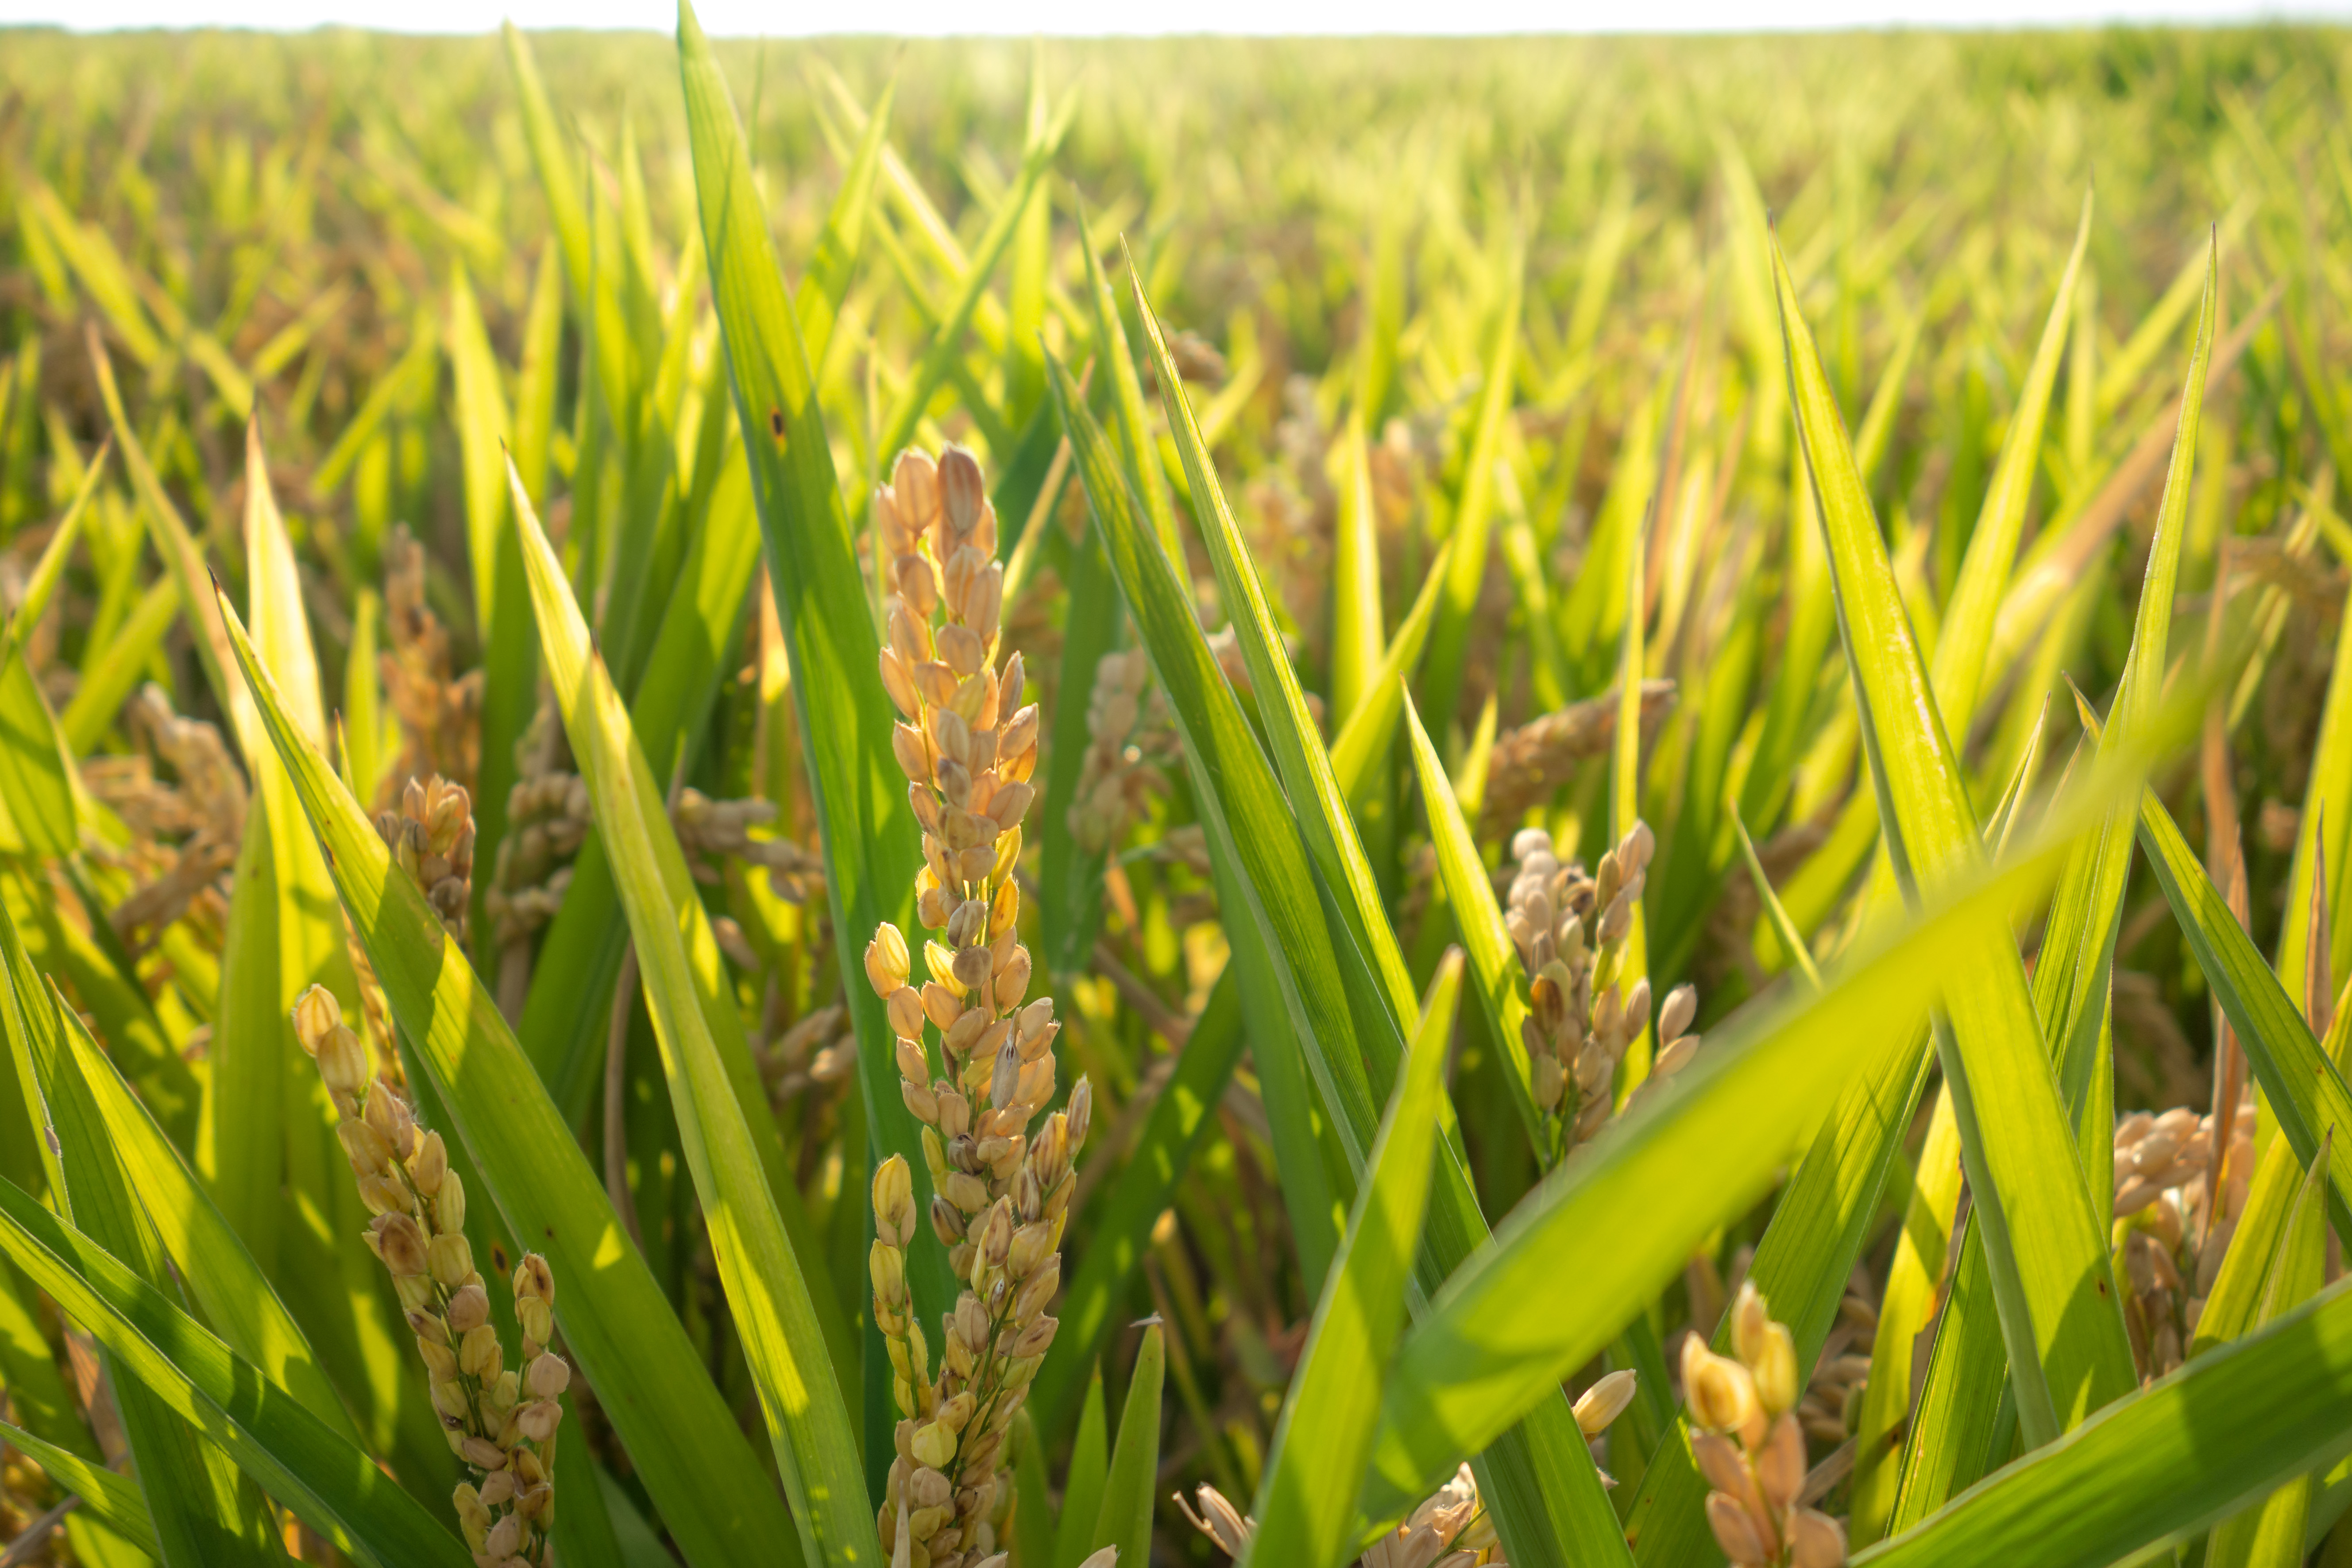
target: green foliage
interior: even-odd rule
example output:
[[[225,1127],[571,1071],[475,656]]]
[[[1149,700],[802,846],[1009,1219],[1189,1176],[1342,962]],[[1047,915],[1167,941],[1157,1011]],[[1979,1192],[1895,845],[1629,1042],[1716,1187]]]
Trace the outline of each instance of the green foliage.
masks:
[[[499,1346],[524,1330],[523,1253],[551,1268],[554,1514],[527,1563],[870,1563],[1014,1403],[963,1564],[1348,1563],[1381,1537],[1532,1568],[1719,1561],[1726,1527],[1675,1371],[1684,1337],[1731,1350],[1741,1280],[1786,1330],[1809,1506],[1846,1520],[1855,1563],[2351,1561],[2352,1321],[2326,1239],[2352,1233],[2352,633],[2347,573],[2346,37],[2329,29],[1479,43],[714,43],[682,4],[676,37],[13,37],[0,61],[0,998],[10,1057],[0,1077],[0,1540],[75,1497],[56,1540],[80,1563],[466,1562],[504,1489],[457,1432],[499,1395],[479,1337],[430,1338],[458,1282],[386,1271],[410,1155],[381,1161],[297,1001],[323,986],[377,1077],[440,1144]],[[1091,1111],[1065,1186],[1011,1193],[1059,1272],[991,1274],[953,1199],[1039,1134],[940,1110],[1034,1070],[1034,1034],[946,1034],[1018,971],[1019,1003],[1054,998],[1047,1111]],[[986,540],[936,567],[993,637],[894,623],[897,462],[957,444],[981,464]],[[1043,1279],[1055,1326],[1024,1348],[942,1315],[1009,1279]],[[1020,1373],[989,1410],[905,1409],[974,1345]],[[1563,1142],[1534,1085],[1559,1061],[1593,1124]],[[880,926],[963,933],[891,969]],[[1612,853],[1638,819],[1650,834],[1639,887]],[[877,1317],[902,1269],[912,1337]],[[1030,730],[1034,757],[951,743]]]

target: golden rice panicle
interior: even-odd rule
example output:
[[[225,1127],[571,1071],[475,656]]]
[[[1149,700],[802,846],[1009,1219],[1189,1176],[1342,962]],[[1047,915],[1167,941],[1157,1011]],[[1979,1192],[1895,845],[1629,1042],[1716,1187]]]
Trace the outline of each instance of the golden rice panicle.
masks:
[[[436,773],[427,779],[410,778],[402,794],[399,807],[378,814],[375,826],[401,868],[421,889],[449,936],[464,941],[470,895],[476,831],[468,793],[461,786]]]
[[[1705,1508],[1718,1544],[1735,1568],[1836,1568],[1846,1560],[1846,1536],[1842,1522],[1802,1505],[1808,1469],[1806,1442],[1796,1409],[1800,1394],[1793,1339],[1786,1325],[1770,1320],[1767,1299],[1745,1282],[1731,1310],[1733,1356],[1717,1355],[1696,1332],[1684,1341],[1681,1367],[1685,1402],[1694,1428],[1693,1455],[1711,1490]]]
[[[1613,741],[1620,706],[1619,697],[1612,691],[1542,715],[1501,734],[1494,742],[1481,816],[1482,837],[1518,820],[1573,778],[1580,764],[1607,754]],[[1642,724],[1646,733],[1675,707],[1676,684],[1668,679],[1643,681],[1639,696]]]
[[[2236,1230],[2254,1166],[2255,1104],[2251,1092],[2241,1099],[2220,1164],[2219,1194],[2207,1192],[2214,1173],[2215,1116],[2178,1106],[2158,1115],[2138,1110],[2119,1120],[2114,1138],[2115,1216],[2120,1230],[2125,1317],[2137,1370],[2144,1384],[2179,1368]]]
[[[1091,1086],[1081,1077],[1063,1110],[1029,1128],[1056,1090],[1052,999],[1026,997],[1034,965],[1017,933],[1020,895],[1013,877],[1038,751],[1038,709],[1017,704],[1024,679],[1019,651],[995,664],[1003,597],[995,516],[976,459],[952,446],[937,460],[909,450],[874,497],[892,595],[881,676],[903,720],[892,737],[922,832],[924,864],[916,882],[927,979],[917,988],[908,940],[893,924],[880,926],[864,955],[868,978],[888,1010],[905,1102],[919,1119],[933,1193],[928,1218],[965,1289],[943,1325],[937,1369],[908,1297],[904,1253],[917,1224],[910,1170],[897,1155],[878,1167],[872,1184],[877,1234],[870,1262],[877,1313],[893,1365],[898,1451],[877,1521],[885,1549],[896,1551],[903,1514],[913,1559],[939,1568],[975,1568],[990,1558],[1011,1492],[1006,1435],[1058,1325],[1045,1310],[1059,1289],[1059,1247],[1075,1184],[1073,1164],[1090,1121]],[[926,1048],[926,1025],[937,1031],[939,1075]]]
[[[479,768],[483,671],[453,678],[448,635],[427,604],[425,550],[403,525],[395,528],[384,549],[386,627],[390,647],[379,655],[379,671],[402,733],[403,749],[387,776],[380,801],[387,801],[398,780],[439,773],[470,788]]]
[[[1148,795],[1159,782],[1157,773],[1146,765],[1141,748],[1129,739],[1140,720],[1149,665],[1142,648],[1108,651],[1097,661],[1086,710],[1089,740],[1082,759],[1080,779],[1068,809],[1068,826],[1076,841],[1092,854],[1107,850],[1143,809]]]
[[[135,954],[155,945],[171,924],[188,915],[215,928],[226,918],[224,877],[234,866],[246,826],[248,801],[247,784],[215,725],[175,713],[163,688],[150,681],[124,707],[124,727],[143,741],[153,757],[93,758],[83,768],[90,790],[118,812],[136,836],[126,858],[142,879],[110,914],[110,924]],[[178,776],[175,786],[156,780],[152,762],[164,763]],[[179,838],[175,849],[163,840]]]
[[[411,1107],[392,1083],[369,1078],[366,1052],[327,989],[312,984],[292,1009],[297,1038],[317,1064],[339,1117],[337,1133],[373,1221],[362,1237],[390,1274],[429,1377],[432,1403],[451,1449],[476,1476],[455,1489],[453,1503],[477,1563],[498,1568],[546,1568],[551,1561],[554,1445],[571,1370],[552,1349],[554,1282],[549,1264],[536,1253],[524,1256],[512,1279],[520,1353],[510,1367],[490,1317],[487,1287],[464,1231],[467,1194],[439,1132],[419,1130]]]
[[[1642,895],[1654,841],[1648,826],[1638,820],[1590,876],[1578,860],[1562,861],[1544,828],[1524,828],[1511,842],[1514,867],[1505,921],[1529,979],[1530,1010],[1521,1027],[1528,1056],[1533,1096],[1551,1141],[1545,1163],[1554,1163],[1597,1133],[1614,1110],[1612,1087],[1625,1051],[1653,1023],[1647,977],[1622,985],[1634,904]],[[1688,1030],[1696,1015],[1696,989],[1686,984],[1669,994],[1654,1018],[1658,1046],[1650,1082],[1661,1081],[1691,1060],[1700,1038]]]
[[[543,691],[541,704],[516,748],[517,777],[508,795],[506,832],[499,846],[485,908],[494,924],[494,942],[503,955],[521,948],[527,961],[530,937],[552,919],[572,879],[572,864],[593,826],[586,782],[566,764],[571,761],[551,695]]]
[[[671,815],[692,875],[698,880],[716,885],[725,880],[719,863],[730,858],[766,869],[772,892],[785,901],[799,906],[823,897],[824,875],[822,860],[785,837],[753,837],[752,828],[772,823],[780,813],[774,802],[757,797],[714,801],[690,786],[682,790]]]
[[[1834,1447],[1859,1431],[1860,1405],[1866,1391],[1878,1324],[1877,1289],[1865,1265],[1855,1265],[1796,1413],[1808,1438]]]

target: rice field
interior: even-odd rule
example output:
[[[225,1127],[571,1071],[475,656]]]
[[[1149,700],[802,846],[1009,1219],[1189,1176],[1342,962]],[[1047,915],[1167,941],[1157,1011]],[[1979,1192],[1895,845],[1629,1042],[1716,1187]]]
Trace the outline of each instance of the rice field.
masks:
[[[676,36],[0,35],[0,1564],[710,1565],[1319,1568],[2352,1563],[2352,626],[2338,471],[2352,472],[2352,33],[2326,29],[1455,41],[709,41],[683,5]]]

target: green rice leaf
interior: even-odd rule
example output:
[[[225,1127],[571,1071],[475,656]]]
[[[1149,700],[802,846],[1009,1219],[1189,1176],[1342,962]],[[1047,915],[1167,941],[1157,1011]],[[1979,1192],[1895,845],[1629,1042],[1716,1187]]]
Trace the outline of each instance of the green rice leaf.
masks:
[[[2273,1137],[2262,1151],[2220,1270],[2213,1282],[2189,1347],[2190,1357],[2242,1334],[2256,1320],[2292,1207],[2299,1202],[2305,1177],[2289,1142]],[[2340,1066],[2352,1041],[2352,1007],[2337,1012],[2321,1046],[2327,1058]]]
[[[1329,694],[1331,713],[1342,727],[1352,719],[1371,691],[1374,674],[1381,661],[1384,641],[1377,510],[1369,459],[1369,437],[1364,411],[1360,407],[1351,416],[1340,441],[1342,459],[1334,547]]]
[[[2010,1359],[2021,1426],[2029,1447],[2037,1447],[2134,1385],[2135,1376],[2104,1236],[2013,939],[2003,931],[1948,957],[1974,983],[1948,989],[1936,1027],[1938,1057],[1952,1091],[1967,1171]],[[1832,395],[1776,248],[1775,272],[1789,353],[1791,394],[1837,584],[1837,608],[1890,856],[1906,897],[1915,903],[1982,860],[1979,829]],[[2031,1203],[2032,1223],[2012,1223],[2011,1206]]]
[[[1486,566],[1495,509],[1495,470],[1514,398],[1525,275],[1524,247],[1517,243],[1498,266],[1500,286],[1490,348],[1485,358],[1483,384],[1451,533],[1452,545],[1444,593],[1433,631],[1424,686],[1435,730],[1442,736],[1456,717],[1468,644]]]
[[[657,776],[667,779],[694,762],[709,715],[738,649],[751,598],[744,587],[759,566],[760,531],[747,469],[730,462],[721,473],[678,574],[644,677],[629,704],[633,731]],[[574,1120],[584,1114],[597,1079],[626,940],[608,853],[593,825],[572,864],[572,879],[541,941],[517,1033],[559,1104]]]
[[[0,999],[10,1056],[24,1103],[35,1115],[44,1175],[52,1205],[64,1224],[83,1224],[133,1262],[137,1282],[154,1288],[169,1283],[169,1268],[131,1178],[106,1137],[78,1077],[67,1066],[61,1010],[34,969],[14,921],[0,915],[0,947],[5,947],[5,993]],[[283,1548],[272,1539],[264,1499],[214,1441],[184,1422],[157,1390],[138,1383],[114,1390],[121,1431],[144,1487],[153,1489],[150,1512],[164,1564],[283,1562]],[[69,1312],[66,1302],[23,1255],[12,1253],[17,1267]]]
[[[537,706],[537,669],[527,589],[513,530],[508,525],[505,470],[511,425],[496,361],[463,263],[454,266],[450,291],[448,346],[457,384],[454,416],[458,429],[475,622],[482,643],[485,676],[480,722],[479,763],[473,793],[477,858],[483,866],[495,866],[517,768],[515,749]],[[471,923],[483,961],[489,962],[495,926],[486,910],[491,878],[475,879]]]
[[[564,135],[559,127],[527,37],[509,20],[501,29],[509,67],[515,79],[526,139],[534,163],[574,300],[584,302],[590,291],[592,268],[588,221],[583,194],[584,166],[567,153]]]
[[[874,452],[877,469],[911,440],[929,402],[964,351],[964,334],[994,271],[1015,236],[1021,216],[1049,166],[1077,103],[1074,96],[1055,117],[1034,127],[1009,191],[996,207],[973,249],[971,265],[906,387],[894,403]]]
[[[2276,1320],[2317,1294],[2325,1282],[2326,1257],[2326,1150],[2333,1137],[2332,1129],[2300,1186],[2284,1223],[2281,1243],[2271,1262],[2255,1321],[2258,1327]],[[2315,1477],[2306,1472],[2280,1487],[2258,1506],[2227,1519],[2213,1530],[2205,1555],[2209,1568],[2297,1568],[2305,1559],[2305,1524],[2311,1510]]]
[[[1691,1066],[1620,1118],[1576,1160],[1558,1167],[1450,1279],[1407,1337],[1383,1405],[1364,1511],[1374,1517],[1419,1499],[1458,1462],[1615,1338],[1627,1320],[1683,1267],[1698,1238],[1748,1205],[1773,1182],[1793,1128],[1809,1122],[1850,1075],[1902,1048],[1935,998],[1919,978],[1956,973],[1937,956],[2007,931],[2012,910],[2054,879],[2070,838],[2045,835],[1999,873],[1948,880],[1929,913],[1833,972],[1821,994],[1789,996],[1717,1032]],[[1568,1299],[1543,1280],[1577,1279]]]
[[[112,433],[149,523],[152,542],[177,588],[197,635],[191,638],[213,694],[229,718],[238,748],[248,758],[267,748],[250,699],[231,675],[233,661],[209,585],[210,574],[203,555],[127,419],[110,361],[92,324],[86,336],[86,343]]]
[[[86,756],[97,747],[181,615],[182,602],[175,581],[167,573],[145,588],[110,640],[91,661],[58,721],[67,746],[74,756]]]
[[[829,1349],[802,1265],[776,1206],[776,1188],[793,1191],[713,931],[668,816],[663,790],[635,741],[629,720],[514,468],[508,468],[544,663],[615,875],[685,1150],[719,1270],[807,1558],[819,1563],[879,1563],[881,1552],[843,1386],[853,1358],[845,1332],[835,1335],[830,1365],[811,1363]]]
[[[432,1518],[365,1456],[179,1310],[128,1266],[11,1184],[0,1180],[0,1249],[107,1350],[115,1366],[159,1400],[159,1411],[182,1432],[215,1445],[289,1510],[356,1561],[381,1568],[418,1568],[437,1563],[461,1568],[469,1561],[463,1542]],[[207,1564],[237,1560],[286,1560],[267,1531],[275,1525],[264,1513],[249,1557],[231,1557],[225,1540],[215,1535],[184,1560]],[[142,1475],[151,1510],[156,1507],[155,1487],[171,1484],[151,1468]],[[166,1562],[175,1561],[173,1539],[161,1517],[154,1521]]]
[[[1176,563],[1185,560],[1168,480],[1149,421],[1135,356],[1131,351],[1117,296],[1103,271],[1100,256],[1093,244],[1081,244],[1097,359],[1108,379],[1111,429],[1127,479],[1161,549]],[[1085,232],[1085,209],[1078,212],[1081,233]]]
[[[1553,1134],[1533,1099],[1524,1027],[1530,1013],[1524,991],[1526,978],[1488,873],[1440,759],[1417,728],[1413,735],[1413,758],[1446,901],[1467,950],[1476,989],[1504,1067],[1504,1078],[1529,1142],[1547,1167],[1557,1156]]]
[[[864,940],[885,921],[909,925],[919,849],[901,773],[888,746],[893,714],[879,675],[877,638],[808,366],[730,98],[688,4],[680,4],[679,47],[702,229],[779,618],[791,663],[793,697],[810,758],[810,784],[824,848],[826,880],[845,1000],[857,1029],[864,1111],[874,1147],[905,1156],[917,1174],[919,1207],[929,1200],[915,1119],[900,1100],[884,1008],[856,969]],[[920,1226],[908,1259],[918,1317],[934,1321],[956,1298],[944,1248]]]
[[[1423,657],[1445,582],[1452,546],[1450,542],[1439,546],[1413,603],[1389,642],[1361,702],[1345,721],[1329,750],[1332,772],[1341,782],[1348,799],[1360,810],[1364,795],[1381,780],[1375,763],[1390,757],[1405,708],[1405,683],[1412,681]]]
[[[60,1006],[62,1054],[53,1073],[75,1073],[71,1093],[87,1106],[96,1133],[107,1142],[191,1298],[235,1352],[299,1401],[328,1428],[356,1446],[362,1439],[294,1319],[184,1158],[71,1009]]]
[[[2340,1283],[2300,1309],[2099,1412],[2066,1436],[1998,1472],[1911,1531],[1854,1556],[1853,1568],[1938,1568],[2003,1561],[2106,1563],[2225,1516],[2289,1479],[2334,1461],[2351,1445],[2340,1415],[2352,1391],[2352,1289]]]
[[[1390,1020],[1365,1029],[1375,1090],[1385,1095],[1399,1070],[1400,1020],[1412,1016],[1415,1001],[1403,957],[1336,774],[1306,703],[1305,694],[1279,636],[1265,593],[1215,473],[1213,462],[1182,388],[1181,378],[1130,258],[1137,308],[1192,497],[1195,521],[1207,545],[1233,628],[1249,668],[1268,746],[1321,879],[1348,924],[1349,939],[1368,957],[1389,1004]]]
[[[2315,1159],[2330,1129],[2352,1128],[2352,1091],[2257,950],[2158,797],[2150,791],[2141,800],[2138,833],[2141,845],[2195,960],[2241,1041],[2283,1134],[2301,1163]],[[2352,1150],[2337,1140],[2327,1143],[2332,1214],[2338,1235],[2352,1235]]]
[[[1214,1124],[1213,1113],[1251,1036],[1244,1026],[1238,981],[1223,975],[1196,1020],[1171,1074],[1152,1105],[1133,1151],[1108,1193],[1091,1206],[1092,1227],[1057,1310],[1061,1327],[1033,1386],[1027,1407],[1043,1433],[1055,1434],[1066,1428],[1149,1245],[1150,1231],[1173,1200],[1177,1187]]]
[[[1066,366],[1048,360],[1066,426],[1122,592],[1174,714],[1229,921],[1247,919],[1244,939],[1234,943],[1250,1014],[1286,1020],[1335,1133],[1351,1193],[1375,1126],[1366,1058],[1398,1060],[1402,1044],[1371,972],[1302,843],[1293,809],[1216,664],[1168,557],[1147,532],[1108,438],[1088,413]],[[1622,1539],[1563,1397],[1538,1403],[1524,1428],[1510,1432],[1480,1458],[1482,1486],[1514,1562],[1534,1568],[1569,1561],[1567,1540],[1587,1552],[1622,1552]],[[1421,1291],[1431,1290],[1485,1238],[1486,1226],[1466,1173],[1448,1143],[1415,1276]],[[1259,1058],[1274,1116],[1276,1073],[1290,1069],[1267,1048]],[[1252,965],[1270,971],[1272,998],[1249,995]],[[1380,1054],[1365,1048],[1360,1029],[1392,1031]],[[1307,1148],[1294,1147],[1284,1184],[1313,1159]]]
[[[2034,1000],[2075,1133],[2081,1164],[2097,1215],[2104,1224],[2112,1196],[2112,1065],[2106,1043],[2111,969],[2130,865],[2129,813],[2119,805],[2095,837],[2079,848],[2053,899],[2033,977]],[[1904,1476],[1893,1519],[1895,1529],[1916,1521],[1996,1463],[2001,1410],[1995,1397],[2006,1352],[1983,1310],[1990,1266],[1972,1206],[1949,1305],[1943,1318],[1904,1460]],[[2199,413],[2211,345],[2210,302],[2200,321],[2129,655],[2116,701],[2116,745],[2137,744],[2155,721],[2181,548]]]
[[[1063,1507],[1049,1563],[1050,1568],[1076,1568],[1089,1552],[1094,1523],[1100,1511],[1102,1493],[1111,1461],[1104,1379],[1098,1363],[1090,1369],[1079,1424],[1071,1447],[1062,1496]]]
[[[20,599],[9,616],[5,633],[0,635],[0,663],[12,662],[26,638],[47,613],[81,531],[88,508],[104,475],[111,450],[110,438],[86,466],[70,503],[57,522],[26,581]]]
[[[1063,631],[1059,689],[1069,696],[1056,705],[1053,719],[1039,824],[1042,951],[1050,973],[1060,975],[1076,973],[1087,963],[1100,926],[1107,848],[1091,852],[1078,841],[1071,821],[1091,736],[1088,713],[1092,690],[1104,657],[1115,650],[1120,618],[1119,602],[1096,531],[1089,529],[1087,537],[1069,547],[1067,567],[1068,607]]]
[[[732,1563],[798,1541],[781,1502],[657,1284],[626,1236],[599,1179],[478,978],[412,880],[396,871],[374,826],[289,716],[239,625],[230,616],[231,650],[319,838],[341,898],[366,951],[419,1077],[446,1108],[448,1131],[471,1159],[508,1232],[546,1257],[562,1286],[556,1314],[569,1348],[602,1401],[681,1552],[690,1563]]]
[[[1313,1316],[1306,1346],[1272,1439],[1255,1511],[1259,1527],[1243,1561],[1334,1568],[1348,1560],[1357,1537],[1353,1510],[1379,1412],[1381,1392],[1404,1310],[1438,1134],[1437,1107],[1465,960],[1457,948],[1442,961],[1405,1064],[1375,1142],[1340,1249]]]
[[[1121,1562],[1149,1562],[1160,1447],[1165,1352],[1162,1326],[1155,1320],[1147,1326],[1134,1365],[1088,1551],[1114,1547]]]
[[[29,1458],[60,1487],[80,1498],[85,1510],[151,1555],[158,1552],[152,1518],[144,1497],[135,1481],[5,1422],[0,1422],[0,1438]]]

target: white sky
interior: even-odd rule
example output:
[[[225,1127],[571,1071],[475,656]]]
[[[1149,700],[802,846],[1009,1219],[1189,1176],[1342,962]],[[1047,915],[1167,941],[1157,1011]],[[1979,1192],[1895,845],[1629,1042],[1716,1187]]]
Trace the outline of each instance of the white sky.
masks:
[[[704,0],[697,11],[711,35],[788,37],[826,33],[1087,35],[1160,32],[1178,16],[1186,32],[1285,34],[1743,31],[1861,27],[2065,25],[2104,21],[2249,21],[2274,17],[2352,20],[2352,0],[1771,0],[1764,5],[1718,0],[857,0],[854,5],[811,5],[803,0]],[[673,0],[0,0],[0,23],[53,24],[81,29],[218,26],[289,30],[336,23],[429,34],[491,31],[507,16],[527,27],[672,29]]]

